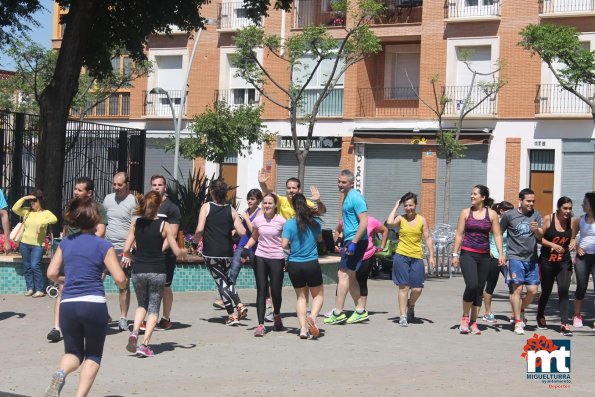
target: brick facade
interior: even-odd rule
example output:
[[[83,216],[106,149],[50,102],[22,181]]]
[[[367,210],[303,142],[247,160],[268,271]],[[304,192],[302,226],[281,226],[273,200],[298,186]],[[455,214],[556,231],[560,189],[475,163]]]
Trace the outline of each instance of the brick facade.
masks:
[[[507,138],[506,140],[505,181],[504,200],[508,201],[516,205],[518,198],[518,193],[520,189],[520,172],[521,150],[521,138]]]

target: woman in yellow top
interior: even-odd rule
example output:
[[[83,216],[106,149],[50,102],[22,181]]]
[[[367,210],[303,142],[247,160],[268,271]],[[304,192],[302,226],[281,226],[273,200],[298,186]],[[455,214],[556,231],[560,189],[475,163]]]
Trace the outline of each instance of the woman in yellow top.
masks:
[[[40,190],[36,190],[33,194],[23,197],[16,202],[12,208],[12,211],[23,218],[24,231],[20,243],[20,252],[23,259],[23,265],[27,291],[24,296],[31,296],[35,298],[45,296],[44,289],[44,282],[40,266],[41,259],[43,255],[47,225],[56,223],[57,219],[55,215],[49,211],[43,209],[43,192]],[[29,207],[23,207],[26,201],[30,203]]]
[[[406,326],[415,319],[414,307],[417,300],[421,295],[425,279],[425,272],[423,260],[422,235],[428,248],[430,265],[434,268],[435,264],[432,239],[425,218],[416,213],[417,195],[408,191],[397,203],[389,215],[387,221],[389,227],[399,226],[399,240],[396,252],[393,258],[392,280],[399,287],[398,296],[398,301],[400,313],[399,325]],[[397,210],[402,202],[405,211],[405,215],[397,215]]]

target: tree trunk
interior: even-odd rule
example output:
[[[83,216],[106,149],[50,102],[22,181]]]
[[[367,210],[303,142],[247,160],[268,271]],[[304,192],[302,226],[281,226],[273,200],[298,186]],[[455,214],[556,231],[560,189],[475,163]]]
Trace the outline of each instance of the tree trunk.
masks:
[[[45,207],[57,216],[60,224],[62,216],[62,195],[66,133],[69,111],[73,99],[77,91],[80,74],[83,63],[83,56],[92,28],[92,22],[96,0],[88,0],[80,2],[76,1],[71,3],[62,42],[53,77],[49,84],[40,96],[40,108],[41,124],[37,157],[36,162],[36,186],[44,191],[45,201]]]
[[[297,176],[300,181],[302,185],[302,189],[303,189],[305,173],[305,165],[307,154],[307,153],[302,152],[302,154],[295,156],[297,157],[298,167],[298,176]]]
[[[450,201],[450,185],[451,165],[452,159],[447,157],[446,160],[445,174],[444,195],[443,217],[442,222],[445,224],[449,224],[449,219],[450,219],[449,215]]]

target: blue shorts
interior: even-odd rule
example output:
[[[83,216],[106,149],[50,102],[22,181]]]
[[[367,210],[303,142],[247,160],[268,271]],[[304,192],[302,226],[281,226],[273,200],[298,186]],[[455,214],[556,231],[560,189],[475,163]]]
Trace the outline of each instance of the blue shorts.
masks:
[[[360,240],[356,245],[356,249],[353,255],[347,255],[346,250],[351,241],[345,241],[343,247],[344,247],[341,254],[341,260],[339,265],[339,269],[345,269],[354,271],[358,271],[362,264],[364,255],[367,249],[368,244],[368,240]]]
[[[425,272],[424,264],[422,259],[414,258],[395,253],[393,259],[392,280],[397,285],[406,285],[412,288],[424,288]]]
[[[508,265],[508,275],[506,279],[508,284],[513,284],[536,285],[540,285],[538,261],[523,261],[514,259],[510,259]]]

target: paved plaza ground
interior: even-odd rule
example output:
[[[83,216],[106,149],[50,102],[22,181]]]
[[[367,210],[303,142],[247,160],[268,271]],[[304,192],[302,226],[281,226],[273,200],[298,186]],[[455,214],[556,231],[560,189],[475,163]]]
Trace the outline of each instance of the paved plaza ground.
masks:
[[[526,362],[521,356],[526,340],[535,332],[553,339],[564,339],[557,331],[557,298],[554,294],[547,318],[553,329],[545,331],[535,331],[535,304],[528,311],[529,323],[525,337],[512,332],[505,317],[509,312],[504,285],[498,284],[494,304],[499,320],[495,325],[480,324],[482,335],[460,335],[457,329],[461,311],[461,299],[464,286],[461,276],[450,279],[429,279],[415,311],[420,320],[406,328],[396,325],[396,287],[388,280],[370,280],[368,309],[371,313],[370,321],[355,325],[322,326],[324,334],[317,340],[301,340],[297,337],[294,289],[284,288],[282,310],[286,332],[270,332],[263,338],[252,337],[256,319],[254,290],[240,290],[240,296],[250,307],[249,318],[238,327],[223,326],[224,313],[211,307],[216,292],[176,293],[173,313],[174,329],[153,334],[154,358],[136,358],[125,350],[127,333],[118,333],[113,323],[106,341],[102,366],[90,396],[279,396],[308,395],[331,396],[473,396],[592,396],[595,388],[595,334],[590,327],[595,316],[591,285],[586,302],[588,328],[577,330],[571,341],[571,389],[552,390],[537,380],[526,380]],[[37,396],[43,392],[63,353],[63,343],[48,343],[46,334],[52,323],[53,298],[33,299],[18,295],[2,295],[0,299],[0,327],[2,331],[0,385],[0,396],[16,395]],[[72,396],[78,381],[78,373],[68,377],[62,396]],[[325,287],[325,311],[333,307],[335,285]],[[111,293],[108,297],[110,313],[115,317],[118,312],[117,296]],[[134,311],[136,300],[133,296],[131,305]]]

